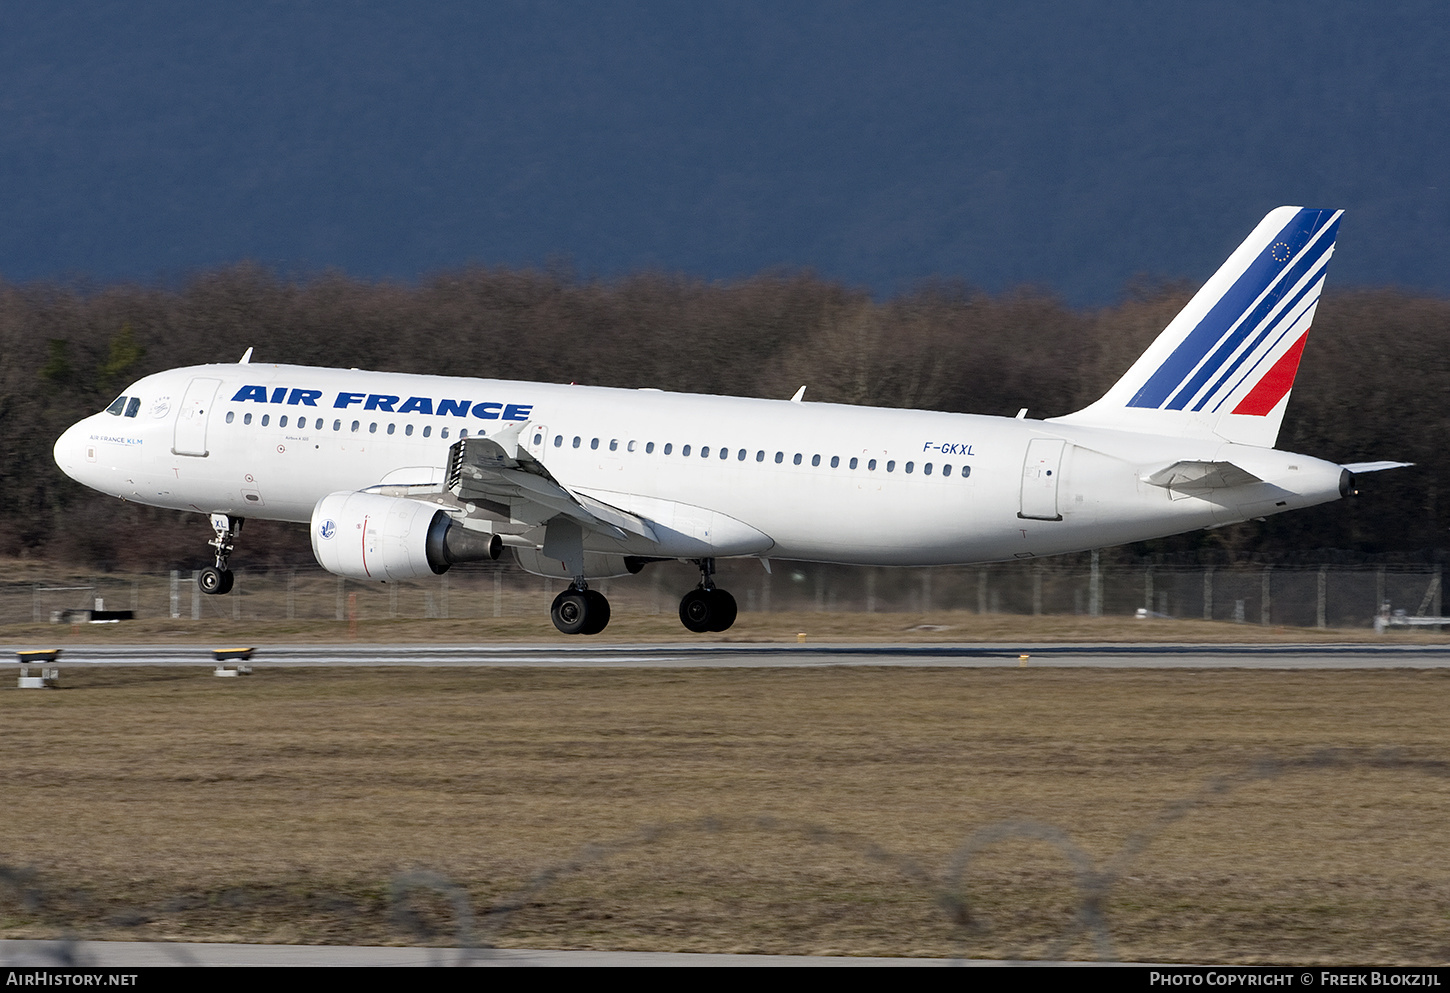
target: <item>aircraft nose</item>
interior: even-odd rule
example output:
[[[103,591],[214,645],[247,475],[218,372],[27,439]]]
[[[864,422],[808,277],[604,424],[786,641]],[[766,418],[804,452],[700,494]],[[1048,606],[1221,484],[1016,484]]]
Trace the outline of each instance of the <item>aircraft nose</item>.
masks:
[[[78,422],[67,429],[57,440],[53,449],[53,457],[59,468],[68,476],[79,481],[78,473],[84,461],[85,430],[82,422]]]

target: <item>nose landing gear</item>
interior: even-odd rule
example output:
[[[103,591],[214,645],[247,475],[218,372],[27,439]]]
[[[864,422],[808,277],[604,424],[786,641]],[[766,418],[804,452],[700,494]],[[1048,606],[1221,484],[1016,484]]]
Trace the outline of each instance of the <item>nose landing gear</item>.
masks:
[[[215,549],[215,565],[202,569],[198,575],[198,584],[202,592],[209,595],[222,595],[228,593],[234,586],[234,576],[228,567],[229,558],[244,522],[243,518],[231,518],[223,514],[211,514],[211,524],[217,536],[207,544]]]
[[[715,587],[712,578],[714,567],[714,558],[695,560],[701,569],[702,577],[700,585],[682,598],[679,610],[680,620],[687,629],[695,633],[723,632],[733,625],[737,616],[737,605],[733,596],[725,590]]]

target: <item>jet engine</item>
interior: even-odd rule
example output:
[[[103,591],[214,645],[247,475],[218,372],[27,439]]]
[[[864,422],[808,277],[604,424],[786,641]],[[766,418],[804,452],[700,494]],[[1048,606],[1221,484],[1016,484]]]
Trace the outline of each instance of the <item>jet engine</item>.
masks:
[[[343,491],[330,494],[316,504],[311,521],[311,542],[317,562],[332,573],[360,580],[395,581],[441,574],[457,563],[497,559],[503,546],[499,535],[466,530],[438,507],[420,501],[356,491]]]

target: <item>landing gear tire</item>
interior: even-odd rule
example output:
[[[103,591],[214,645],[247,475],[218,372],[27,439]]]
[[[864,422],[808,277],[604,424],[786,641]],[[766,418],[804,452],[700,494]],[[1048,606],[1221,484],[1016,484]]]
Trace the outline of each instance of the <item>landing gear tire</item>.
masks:
[[[738,612],[736,600],[730,593],[722,589],[710,590],[713,599],[710,624],[709,630],[713,632],[723,632],[732,626],[737,617]]]
[[[732,626],[737,616],[737,606],[734,597],[725,590],[697,588],[686,594],[681,600],[679,614],[682,624],[689,630],[696,633],[721,632]]]
[[[571,635],[582,633],[588,620],[589,606],[585,592],[569,589],[559,594],[553,602],[551,609],[551,620],[560,632]]]
[[[234,574],[229,570],[219,569],[213,566],[208,566],[201,570],[198,576],[198,585],[203,593],[209,595],[223,595],[231,591],[234,584]]]
[[[565,634],[576,634],[591,635],[600,633],[608,624],[611,612],[607,599],[595,590],[579,590],[571,588],[560,593],[555,599],[551,608],[551,619],[558,630]]]
[[[597,591],[592,589],[585,592],[585,596],[588,603],[587,617],[586,622],[580,633],[586,635],[594,635],[602,632],[610,620],[611,610],[607,598]]]

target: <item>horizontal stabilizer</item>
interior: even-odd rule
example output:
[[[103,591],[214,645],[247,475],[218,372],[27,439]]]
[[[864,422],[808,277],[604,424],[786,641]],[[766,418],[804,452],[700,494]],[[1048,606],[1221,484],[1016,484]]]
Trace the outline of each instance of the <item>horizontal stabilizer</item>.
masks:
[[[1370,462],[1346,464],[1341,467],[1354,474],[1358,474],[1381,471],[1396,468],[1413,466],[1413,463],[1390,461],[1379,461],[1377,462]]]
[[[1229,462],[1180,461],[1147,476],[1145,480],[1155,485],[1178,490],[1205,490],[1232,487],[1262,482],[1261,478]]]

